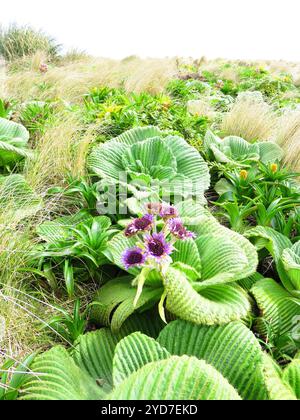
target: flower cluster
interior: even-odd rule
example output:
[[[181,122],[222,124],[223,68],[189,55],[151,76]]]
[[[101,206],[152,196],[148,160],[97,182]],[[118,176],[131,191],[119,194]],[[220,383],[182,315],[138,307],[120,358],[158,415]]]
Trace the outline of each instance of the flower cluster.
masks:
[[[178,209],[171,205],[166,205],[159,203],[148,203],[146,206],[147,213],[141,217],[133,220],[126,228],[124,232],[126,237],[137,237],[136,247],[125,250],[122,256],[122,263],[126,269],[147,264],[150,266],[157,266],[171,261],[170,255],[174,249],[174,243],[178,240],[184,240],[195,237],[195,234],[187,230],[184,226],[182,221],[179,217]],[[158,226],[161,229],[158,231]]]

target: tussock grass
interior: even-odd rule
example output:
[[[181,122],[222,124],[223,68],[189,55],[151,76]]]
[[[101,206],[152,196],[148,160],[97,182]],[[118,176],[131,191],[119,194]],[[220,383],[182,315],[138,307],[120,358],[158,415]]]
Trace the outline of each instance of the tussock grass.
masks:
[[[273,132],[276,125],[276,118],[269,105],[258,99],[254,99],[250,96],[249,98],[245,97],[238,99],[230,111],[225,116],[222,122],[221,127],[222,133],[225,135],[234,135],[239,136],[250,142],[257,140],[269,140]]]
[[[296,171],[300,171],[300,111],[292,111],[285,114],[279,119],[278,124],[278,128],[274,136],[274,140],[283,148],[284,152],[284,164]]]
[[[80,177],[85,174],[85,159],[89,149],[90,145],[94,138],[94,131],[93,127],[89,128],[83,135],[82,128],[75,114],[67,113],[62,113],[57,116],[53,125],[49,127],[39,141],[36,147],[36,157],[32,160],[27,162],[25,168],[25,177],[30,186],[40,194],[44,194],[50,186],[66,186],[69,176]]]
[[[158,93],[163,91],[166,84],[177,73],[176,59],[147,59],[143,60],[135,57],[130,58],[120,61],[108,59],[92,59],[87,57],[79,62],[72,63],[62,66],[50,67],[46,74],[41,74],[37,71],[31,70],[20,72],[10,74],[7,80],[7,88],[9,95],[21,100],[40,99],[40,100],[62,98],[68,101],[74,102],[82,100],[82,95],[86,94],[91,88],[104,85],[111,87],[118,87],[122,86],[128,91]]]
[[[34,54],[38,51],[43,51],[48,55],[54,57],[58,54],[59,47],[53,39],[40,30],[36,30],[28,26],[18,26],[14,24],[6,28],[0,28],[0,54],[6,61],[11,61]]]

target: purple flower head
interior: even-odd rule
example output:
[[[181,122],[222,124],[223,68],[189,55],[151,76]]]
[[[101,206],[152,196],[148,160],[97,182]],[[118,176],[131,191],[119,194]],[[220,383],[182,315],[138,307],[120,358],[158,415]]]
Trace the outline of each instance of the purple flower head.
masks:
[[[127,271],[130,268],[135,266],[139,266],[145,263],[146,257],[146,255],[141,248],[137,247],[133,247],[135,248],[128,249],[123,252],[121,259],[122,259],[122,263]]]
[[[160,212],[160,216],[165,219],[175,218],[178,217],[179,214],[178,211],[175,206],[169,205],[164,205],[161,210]]]
[[[152,226],[154,221],[154,218],[152,214],[147,214],[142,217],[134,220],[133,223],[134,226],[137,231],[145,231],[151,229]]]
[[[154,221],[154,217],[150,214],[147,214],[143,216],[143,217],[135,219],[127,226],[124,232],[124,233],[126,237],[130,237],[134,235],[138,232],[150,230],[152,226]]]
[[[172,234],[177,238],[183,240],[190,238],[195,238],[195,234],[192,232],[187,230],[184,226],[181,219],[179,218],[173,218],[168,221],[168,226],[171,233]]]
[[[152,235],[148,235],[146,238],[146,246],[147,254],[152,257],[153,257],[159,260],[169,255],[173,250],[174,249],[172,245],[167,242],[163,233],[153,233]]]
[[[152,202],[146,204],[146,208],[148,213],[154,215],[159,215],[161,211],[162,207],[162,204],[158,202],[154,203],[150,203]]]

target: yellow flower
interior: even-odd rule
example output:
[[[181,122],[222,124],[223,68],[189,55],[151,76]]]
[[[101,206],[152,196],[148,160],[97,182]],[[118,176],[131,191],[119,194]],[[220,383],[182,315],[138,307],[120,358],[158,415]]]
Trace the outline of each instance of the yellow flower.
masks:
[[[271,164],[271,169],[272,173],[276,173],[278,169],[278,165],[276,163],[272,163],[274,164]]]
[[[240,174],[241,179],[246,180],[248,176],[248,172],[246,170],[242,170],[241,169]]]

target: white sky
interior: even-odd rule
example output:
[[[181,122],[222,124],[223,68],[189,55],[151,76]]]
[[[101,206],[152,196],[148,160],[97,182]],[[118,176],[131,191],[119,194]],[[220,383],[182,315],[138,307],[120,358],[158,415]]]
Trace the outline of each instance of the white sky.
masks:
[[[280,59],[300,61],[300,0],[294,0],[0,0],[0,24],[7,24],[13,22],[32,25],[46,31],[67,47],[77,47],[94,55],[116,58],[121,58],[134,54],[144,56],[160,57],[177,55],[199,57],[204,55],[210,58],[216,57],[250,59]]]

